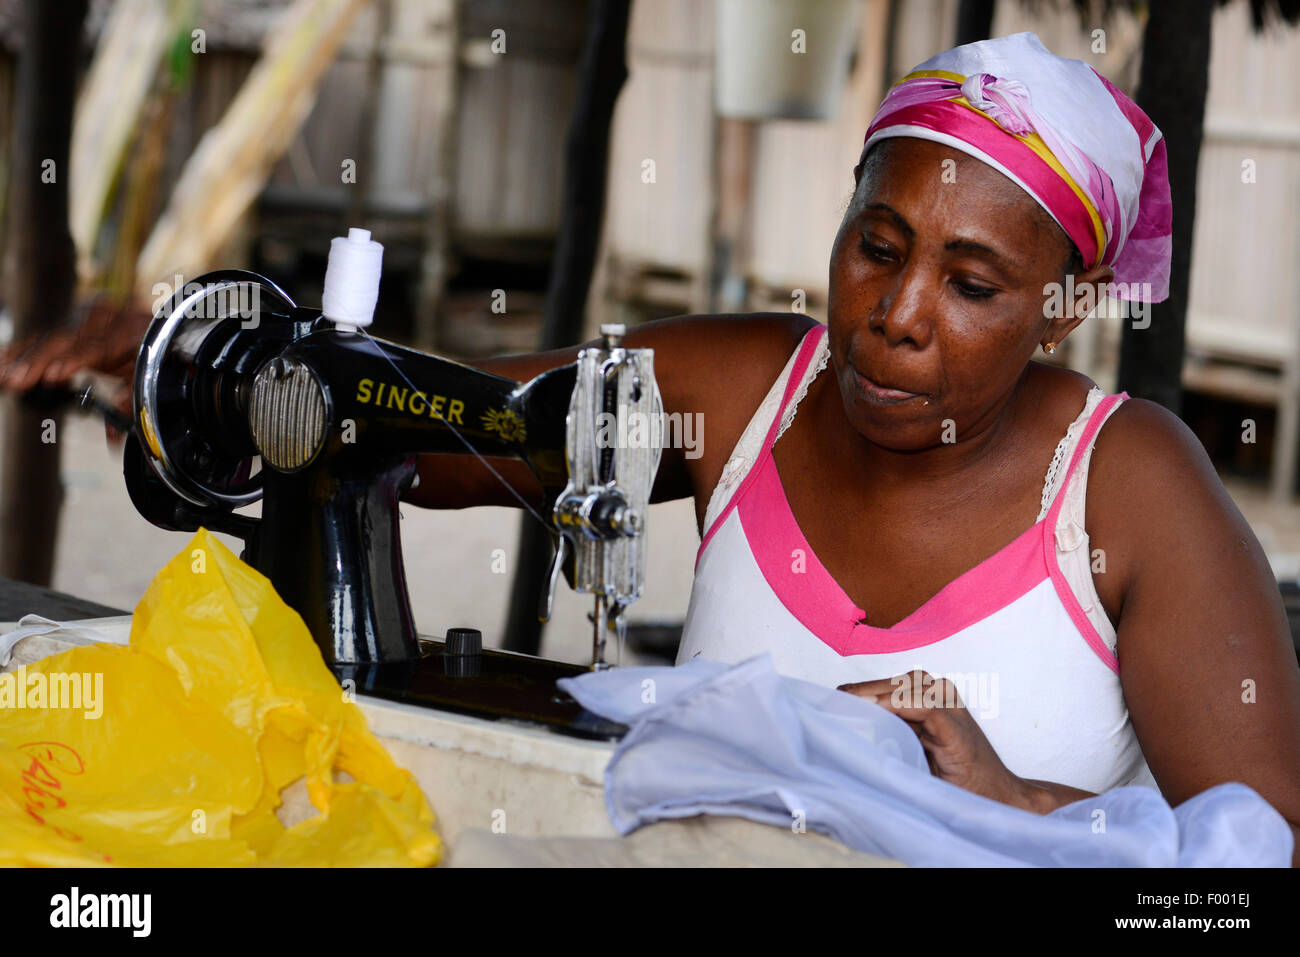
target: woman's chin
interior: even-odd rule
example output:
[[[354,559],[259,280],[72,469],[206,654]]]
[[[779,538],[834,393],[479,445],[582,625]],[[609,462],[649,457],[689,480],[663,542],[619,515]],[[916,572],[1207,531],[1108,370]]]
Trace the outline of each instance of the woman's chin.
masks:
[[[845,413],[851,427],[865,439],[882,448],[902,452],[919,451],[939,444],[941,429],[938,421],[931,413],[931,406],[925,406],[920,401],[887,405],[875,405],[855,399],[845,403]]]

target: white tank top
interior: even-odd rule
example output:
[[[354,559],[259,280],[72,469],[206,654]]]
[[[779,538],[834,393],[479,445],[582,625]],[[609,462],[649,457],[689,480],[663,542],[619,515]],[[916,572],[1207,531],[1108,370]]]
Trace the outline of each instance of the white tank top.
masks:
[[[1088,464],[1097,431],[1127,394],[1107,395],[1095,387],[1057,448],[1047,474],[1038,521],[1015,540],[948,584],[916,611],[889,628],[873,627],[810,550],[789,507],[771,450],[793,419],[798,403],[829,358],[825,325],[809,331],[740,438],[709,502],[677,664],[698,656],[733,664],[769,652],[779,672],[826,686],[891,677],[918,669],[953,680],[965,705],[1004,763],[1015,775],[1099,792],[1130,783],[1156,787],[1132,727],[1119,680],[1116,635],[1096,593],[1084,517]]]

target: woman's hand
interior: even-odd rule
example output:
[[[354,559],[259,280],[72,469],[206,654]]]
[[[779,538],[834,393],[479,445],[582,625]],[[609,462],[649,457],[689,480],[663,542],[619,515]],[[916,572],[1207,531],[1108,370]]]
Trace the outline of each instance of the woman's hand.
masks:
[[[1042,791],[1037,784],[1018,777],[1007,769],[961,700],[954,684],[945,678],[935,679],[926,672],[918,670],[886,679],[840,685],[839,689],[871,700],[905,720],[917,735],[924,749],[933,775],[964,789],[1006,804],[1041,813],[1045,810]]]
[[[130,379],[143,335],[152,317],[147,308],[134,302],[116,306],[107,296],[97,295],[79,304],[78,313],[70,325],[16,342],[0,351],[0,390],[21,393],[40,386],[66,386],[77,372],[86,369],[94,370],[126,381]]]
[[[37,388],[68,387],[76,375],[87,369],[118,379],[123,386],[110,402],[129,415],[131,411],[131,381],[141,340],[153,315],[143,306],[133,303],[117,306],[107,296],[99,295],[82,302],[78,308],[78,315],[70,325],[16,342],[0,351],[0,392],[24,393]],[[110,425],[105,430],[111,443],[120,442],[124,436]]]

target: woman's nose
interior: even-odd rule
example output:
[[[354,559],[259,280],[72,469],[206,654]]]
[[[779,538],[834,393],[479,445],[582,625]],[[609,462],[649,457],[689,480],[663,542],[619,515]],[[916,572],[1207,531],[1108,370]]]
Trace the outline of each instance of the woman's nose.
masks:
[[[883,333],[889,345],[894,346],[910,340],[916,347],[923,348],[929,341],[932,334],[933,316],[933,293],[920,269],[906,268],[898,273],[896,281],[869,317],[869,327],[874,331],[878,330]]]

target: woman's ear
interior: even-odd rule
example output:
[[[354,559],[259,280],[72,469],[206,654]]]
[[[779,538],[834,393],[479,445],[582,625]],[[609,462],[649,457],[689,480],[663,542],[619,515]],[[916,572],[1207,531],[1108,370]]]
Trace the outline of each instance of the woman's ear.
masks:
[[[1041,342],[1059,344],[1098,307],[1114,277],[1113,269],[1106,265],[1100,265],[1090,270],[1076,273],[1067,271],[1063,290],[1058,283],[1052,283],[1045,287],[1044,315],[1049,321],[1043,333]]]
[[[1068,315],[1078,322],[1087,317],[1101,302],[1114,278],[1114,270],[1110,265],[1100,264],[1082,273],[1067,274],[1066,279],[1073,287],[1072,294],[1067,290]]]

